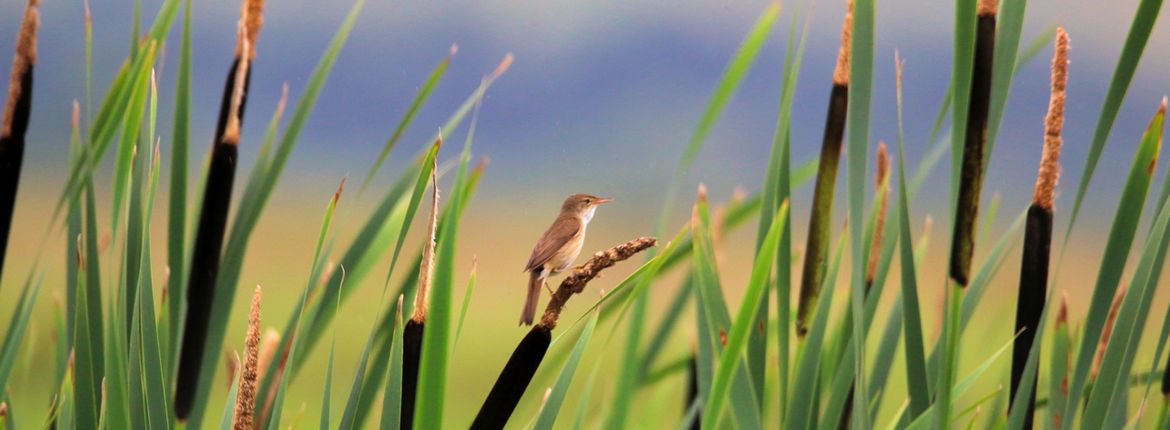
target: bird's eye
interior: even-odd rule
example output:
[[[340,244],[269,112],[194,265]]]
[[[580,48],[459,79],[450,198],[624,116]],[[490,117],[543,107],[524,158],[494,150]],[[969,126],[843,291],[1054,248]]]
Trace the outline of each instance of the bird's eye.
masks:
[[[585,203],[589,204],[592,203],[592,199],[587,199],[589,198],[585,199]]]

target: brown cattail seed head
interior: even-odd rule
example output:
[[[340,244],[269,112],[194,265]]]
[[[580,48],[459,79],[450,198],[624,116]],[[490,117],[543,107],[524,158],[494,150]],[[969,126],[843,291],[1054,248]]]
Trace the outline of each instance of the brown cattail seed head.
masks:
[[[978,0],[977,9],[977,16],[993,16],[997,14],[998,10],[998,0]]]
[[[432,282],[435,256],[435,232],[437,224],[437,216],[439,197],[437,182],[437,162],[432,158],[432,170],[431,174],[432,186],[432,203],[426,242],[424,248],[419,275],[414,311],[411,319],[420,322],[425,321],[428,310],[427,294]],[[442,133],[440,129],[438,138],[435,143],[436,147],[442,145]]]
[[[263,14],[264,0],[244,0],[241,6],[241,16],[239,25],[242,30],[237,40],[237,47],[236,54],[237,58],[246,59],[250,60],[255,57],[255,44],[261,27],[263,23]]]
[[[849,73],[851,53],[851,43],[853,27],[853,13],[854,5],[853,0],[848,0],[846,12],[842,26],[841,35],[841,45],[839,49],[837,60],[833,75],[833,83],[836,85],[848,85],[850,77]]]
[[[261,339],[260,328],[260,309],[262,298],[262,289],[258,284],[254,291],[249,317],[244,360],[233,418],[233,429],[238,430],[251,430],[253,426],[253,417],[255,408],[258,385],[258,351]]]
[[[38,0],[29,0],[22,21],[18,36],[8,90],[8,95],[0,129],[0,136],[8,136],[12,133],[12,129],[17,103],[24,89],[22,85],[23,77],[27,70],[36,63],[37,55],[37,44],[36,35],[39,25]]]
[[[1033,203],[1050,211],[1053,207],[1055,188],[1058,182],[1060,170],[1059,159],[1061,150],[1066,92],[1069,38],[1063,28],[1057,28],[1054,57],[1052,62],[1051,93],[1049,107],[1045,122],[1044,147],[1040,166],[1034,191]]]
[[[233,87],[231,95],[226,126],[221,140],[227,144],[236,145],[239,141],[241,124],[240,119],[241,112],[243,108],[243,100],[246,90],[246,85],[249,67],[251,63],[250,59],[245,59],[241,58],[238,62],[233,79]],[[246,30],[241,21],[239,32],[242,43],[245,50],[250,49],[251,45],[250,41],[243,38]]]

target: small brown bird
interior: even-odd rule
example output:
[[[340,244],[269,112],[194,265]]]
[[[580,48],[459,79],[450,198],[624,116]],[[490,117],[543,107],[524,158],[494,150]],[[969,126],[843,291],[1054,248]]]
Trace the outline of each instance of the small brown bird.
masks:
[[[548,277],[570,267],[581,251],[585,237],[586,227],[593,216],[598,205],[612,201],[612,199],[586,194],[574,194],[566,199],[557,218],[538,240],[526,265],[524,271],[530,273],[527,296],[520,320],[520,325],[529,325],[533,323],[541,291]]]

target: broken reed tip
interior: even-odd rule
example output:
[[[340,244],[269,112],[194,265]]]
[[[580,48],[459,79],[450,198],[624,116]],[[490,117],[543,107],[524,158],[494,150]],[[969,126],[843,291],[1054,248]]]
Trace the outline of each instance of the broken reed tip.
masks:
[[[1055,189],[1059,179],[1060,169],[1059,159],[1062,145],[1062,134],[1066,96],[1069,40],[1067,34],[1062,28],[1058,28],[1056,35],[1051,77],[1051,93],[1048,111],[1045,120],[1045,128],[1043,152],[1040,166],[1034,191],[1033,204],[1051,211],[1054,205]]]
[[[507,53],[498,65],[489,76],[489,80],[490,79],[494,80],[502,75],[507,72],[513,62],[514,58],[513,53]]]
[[[255,44],[261,27],[263,23],[263,14],[264,0],[244,0],[241,5],[241,16],[239,25],[242,31],[238,34],[236,56],[238,58],[250,60],[255,57]]]
[[[1068,324],[1069,308],[1067,292],[1063,291],[1061,293],[1061,300],[1056,317],[1055,322],[1057,327]]]
[[[338,188],[335,191],[332,198],[332,204],[335,205],[337,204],[343,191],[348,178],[348,174],[347,176],[343,177],[339,184]]]
[[[272,328],[268,328],[263,335],[258,352],[257,369],[257,376],[262,377],[266,374],[273,360],[276,356],[276,352],[280,346],[281,336],[279,332]]]
[[[1121,285],[1117,290],[1112,301],[1097,345],[1095,358],[1090,373],[1090,378],[1095,379],[1099,372],[1108,345],[1123,301],[1127,293],[1128,289],[1126,285]]]
[[[11,136],[14,119],[18,102],[24,90],[22,84],[24,76],[31,66],[35,65],[37,58],[37,41],[36,36],[39,25],[39,13],[37,9],[37,0],[30,0],[24,14],[17,39],[10,79],[6,105],[0,125],[0,136]]]
[[[877,186],[879,187],[885,183],[888,177],[890,166],[890,160],[886,143],[883,141],[879,141],[875,162],[876,166],[876,173],[875,177]]]
[[[78,131],[80,130],[80,109],[78,100],[74,99],[72,104],[71,121],[71,126],[73,130]]]
[[[404,294],[400,294],[397,301],[396,311],[396,315],[399,320],[401,319],[402,315],[403,306],[404,298]]]
[[[867,284],[872,284],[876,275],[876,269],[881,255],[881,244],[884,233],[884,227],[889,200],[890,189],[888,185],[890,162],[886,145],[884,141],[879,141],[875,163],[876,163],[875,186],[878,192],[879,206],[875,221],[872,242],[867,266],[866,279]]]
[[[230,388],[236,381],[237,375],[241,366],[241,361],[238,352],[234,348],[229,350],[224,350],[224,364],[226,381],[226,386]]]
[[[702,202],[706,202],[708,193],[705,184],[699,183],[697,190],[697,199]]]
[[[853,0],[848,0],[846,13],[843,21],[841,33],[841,45],[839,49],[836,65],[833,74],[833,84],[845,86],[849,84],[850,74],[849,70],[850,66],[851,48],[851,43],[853,27],[853,15],[854,5]]]
[[[998,10],[998,0],[979,0],[977,7],[977,15],[982,17],[983,16],[993,16],[997,14]]]

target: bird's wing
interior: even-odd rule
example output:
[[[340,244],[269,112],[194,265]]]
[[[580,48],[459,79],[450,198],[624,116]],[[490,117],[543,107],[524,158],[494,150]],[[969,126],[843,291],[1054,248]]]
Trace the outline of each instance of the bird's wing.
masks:
[[[524,270],[526,272],[535,270],[542,266],[560,250],[571,239],[580,233],[581,223],[575,220],[558,218],[544,233],[535,245],[529,260]]]

